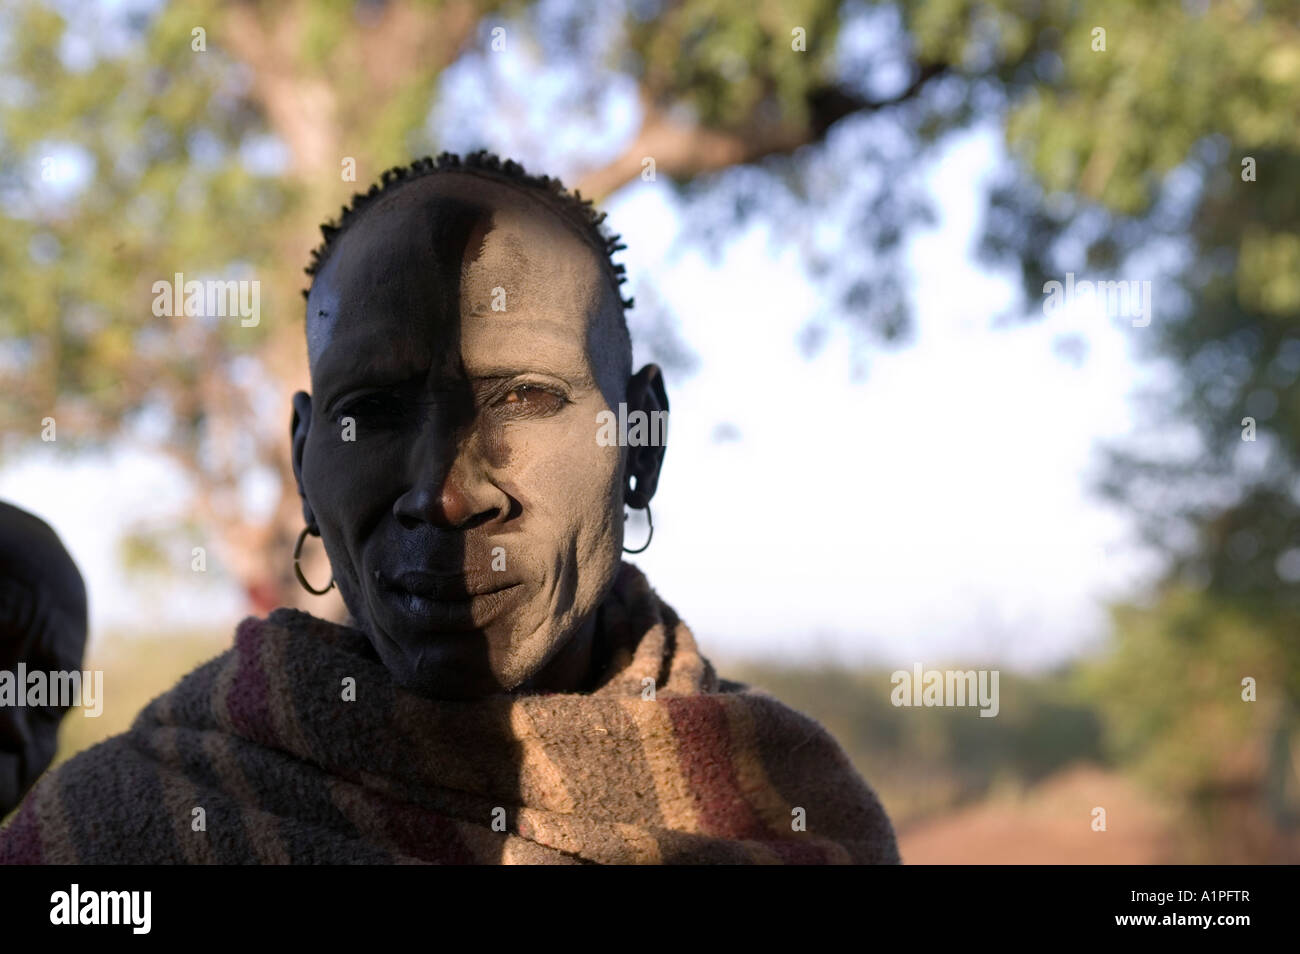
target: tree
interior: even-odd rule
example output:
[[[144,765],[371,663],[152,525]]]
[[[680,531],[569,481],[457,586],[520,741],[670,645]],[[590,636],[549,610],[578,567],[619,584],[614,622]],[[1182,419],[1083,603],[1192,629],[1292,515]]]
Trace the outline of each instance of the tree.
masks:
[[[0,264],[11,278],[0,291],[0,333],[5,340],[3,431],[18,441],[35,439],[45,417],[55,417],[60,438],[77,447],[133,439],[170,454],[194,480],[198,523],[216,538],[255,610],[297,601],[288,554],[301,519],[287,454],[288,396],[306,381],[297,263],[306,264],[321,211],[346,196],[345,169],[354,162],[359,182],[408,157],[411,133],[422,125],[439,71],[454,59],[495,4],[225,4],[201,0],[101,24],[91,3],[65,19],[39,3],[14,4],[0,27],[8,40],[2,75],[13,93],[0,117],[0,185],[6,197]],[[156,316],[154,281],[170,281],[177,271],[191,279],[257,280],[265,290],[259,321]],[[258,474],[278,485],[278,501],[271,515],[246,513],[239,490]],[[89,52],[90,36],[110,26],[118,41]],[[86,165],[92,177],[82,190],[66,183]],[[287,160],[262,166],[278,146]]]
[[[779,215],[827,291],[828,319],[852,322],[867,343],[905,339],[911,321],[897,265],[908,230],[928,214],[914,171],[948,134],[980,122],[1000,122],[1016,161],[989,197],[984,253],[1021,270],[1028,304],[1041,302],[1044,283],[1070,270],[1102,279],[1135,267],[1159,282],[1158,315],[1141,339],[1180,369],[1168,419],[1199,434],[1203,452],[1185,460],[1117,455],[1112,486],[1145,515],[1151,537],[1221,592],[1264,611],[1293,598],[1276,575],[1293,567],[1299,357],[1291,326],[1298,307],[1294,95],[1300,75],[1300,42],[1282,1],[1208,3],[1041,0],[912,0],[896,3],[710,0],[630,1],[612,22],[563,4],[507,2],[185,2],[103,23],[89,3],[65,17],[31,0],[3,13],[0,262],[8,279],[0,289],[4,433],[35,440],[45,416],[56,417],[61,441],[146,440],[170,453],[195,477],[201,520],[221,537],[256,609],[296,599],[286,555],[301,518],[287,466],[287,395],[305,380],[296,263],[305,263],[319,215],[359,187],[344,177],[350,158],[363,185],[385,167],[437,149],[426,122],[445,70],[469,57],[508,51],[512,42],[542,44],[553,61],[568,53],[586,64],[591,97],[620,77],[636,87],[641,123],[624,148],[567,175],[597,199],[644,174],[646,159],[697,203],[704,237],[752,214]],[[266,291],[260,324],[152,316],[152,283],[180,271],[195,277],[258,277]],[[271,515],[245,513],[237,491],[253,473],[269,477],[280,491]],[[65,157],[80,156],[93,175],[83,188],[58,182]],[[805,222],[839,222],[839,242],[820,246]],[[1179,488],[1179,500],[1146,501],[1147,487]],[[1239,420],[1254,416],[1261,439],[1244,445]]]
[[[474,43],[492,43],[491,24],[530,14],[524,3],[437,3],[265,4],[200,0],[103,24],[89,3],[65,17],[39,2],[15,3],[4,15],[5,54],[0,73],[13,93],[0,115],[0,184],[6,197],[0,260],[11,279],[0,291],[0,331],[5,341],[3,426],[12,444],[36,439],[47,416],[56,419],[63,443],[81,447],[136,439],[169,453],[194,479],[197,521],[224,542],[224,552],[257,611],[298,599],[286,557],[300,520],[286,449],[287,395],[306,380],[293,263],[306,261],[320,211],[333,205],[381,170],[436,147],[422,132],[442,71]],[[742,5],[682,4],[649,19],[631,15],[626,39],[647,108],[641,133],[628,154],[581,178],[589,192],[607,193],[631,177],[627,157],[652,147],[661,176],[686,178],[816,141],[843,114],[890,105],[837,94],[825,81],[837,14],[832,4],[799,5],[752,25]],[[153,315],[154,283],[179,273],[190,279],[257,280],[266,291],[259,322]],[[238,490],[256,473],[279,484],[279,501],[271,515],[245,513]],[[794,14],[813,35],[807,58],[785,55]],[[668,118],[673,100],[693,100],[704,112],[686,126]],[[718,70],[748,59],[754,76],[727,90]],[[681,40],[701,59],[689,76],[671,67]],[[286,161],[266,167],[260,157],[281,146]],[[897,100],[912,97],[930,74],[922,74]],[[116,42],[94,44],[101,30]]]

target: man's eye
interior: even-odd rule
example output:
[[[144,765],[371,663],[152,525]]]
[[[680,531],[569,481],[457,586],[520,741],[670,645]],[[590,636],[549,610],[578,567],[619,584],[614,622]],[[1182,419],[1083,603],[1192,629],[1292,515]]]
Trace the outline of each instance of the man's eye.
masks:
[[[354,418],[401,417],[406,411],[401,401],[394,395],[381,392],[374,392],[358,396],[343,403],[336,412],[336,419],[349,416]]]
[[[528,385],[522,385],[509,389],[495,402],[494,407],[506,414],[514,416],[547,414],[556,412],[566,403],[564,398],[544,388]]]

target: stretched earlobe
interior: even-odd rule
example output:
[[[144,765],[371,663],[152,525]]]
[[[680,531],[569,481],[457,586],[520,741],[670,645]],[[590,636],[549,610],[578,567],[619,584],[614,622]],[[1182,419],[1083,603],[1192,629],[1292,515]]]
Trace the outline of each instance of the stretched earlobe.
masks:
[[[648,364],[629,379],[627,390],[628,417],[639,412],[648,425],[639,432],[642,439],[628,447],[626,463],[627,486],[623,498],[628,507],[646,510],[656,491],[667,443],[668,400],[661,370],[657,365]]]
[[[314,514],[307,500],[302,477],[302,465],[312,417],[312,404],[310,395],[300,390],[292,397],[291,432],[291,459],[295,480],[302,505],[303,520],[308,527],[316,525]]]
[[[647,509],[653,493],[647,493],[643,481],[634,474],[631,474],[624,495],[624,503],[633,509]]]

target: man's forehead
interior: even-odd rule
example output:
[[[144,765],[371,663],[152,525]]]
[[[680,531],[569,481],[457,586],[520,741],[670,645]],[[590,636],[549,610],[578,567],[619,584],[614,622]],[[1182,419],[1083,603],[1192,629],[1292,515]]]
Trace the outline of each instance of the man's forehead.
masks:
[[[581,334],[599,306],[603,277],[594,251],[555,213],[518,188],[470,175],[446,173],[407,183],[368,206],[338,239],[308,298],[308,348],[313,367],[343,320],[425,324],[430,321],[460,323],[471,317],[509,315],[549,320],[568,319]]]

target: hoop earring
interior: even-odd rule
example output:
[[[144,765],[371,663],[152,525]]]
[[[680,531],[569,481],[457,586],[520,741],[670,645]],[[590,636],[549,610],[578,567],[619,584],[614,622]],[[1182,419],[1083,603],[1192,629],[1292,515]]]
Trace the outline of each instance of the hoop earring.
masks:
[[[653,537],[654,527],[650,507],[647,502],[646,508],[647,518],[649,526],[649,535],[643,546],[638,549],[629,549],[623,546],[623,553],[636,554],[646,551]],[[625,510],[624,518],[626,522],[628,514]]]
[[[306,579],[300,567],[300,560],[302,548],[306,538],[311,531],[310,527],[304,526],[297,540],[293,554],[293,566],[296,577],[301,586],[308,592],[318,596],[326,594],[336,586],[332,575],[329,583],[324,589],[317,589],[311,586]]]

